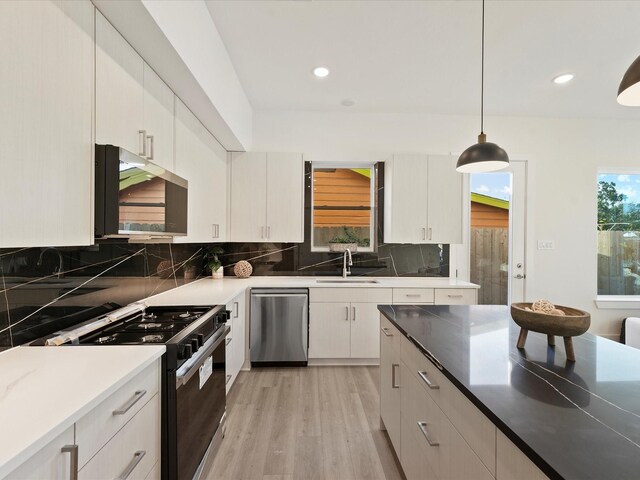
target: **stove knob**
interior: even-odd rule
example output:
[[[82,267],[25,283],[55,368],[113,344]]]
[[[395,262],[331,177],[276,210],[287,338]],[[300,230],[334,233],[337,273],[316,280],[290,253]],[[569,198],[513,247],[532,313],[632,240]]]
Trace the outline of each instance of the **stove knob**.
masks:
[[[195,337],[191,339],[191,346],[194,353],[198,351],[199,347],[199,343],[197,337],[196,339]]]
[[[183,346],[180,352],[179,357],[180,360],[187,360],[191,357],[193,353],[192,350],[192,346],[189,344]]]
[[[197,338],[199,346],[200,347],[202,347],[204,343],[204,335],[202,334],[197,334]]]

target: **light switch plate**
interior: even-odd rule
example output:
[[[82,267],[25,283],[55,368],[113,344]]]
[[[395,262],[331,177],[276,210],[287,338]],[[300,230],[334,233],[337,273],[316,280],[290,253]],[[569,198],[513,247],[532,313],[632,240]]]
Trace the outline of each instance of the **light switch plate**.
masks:
[[[537,245],[537,249],[540,250],[552,250],[555,248],[554,241],[550,240],[538,240]]]

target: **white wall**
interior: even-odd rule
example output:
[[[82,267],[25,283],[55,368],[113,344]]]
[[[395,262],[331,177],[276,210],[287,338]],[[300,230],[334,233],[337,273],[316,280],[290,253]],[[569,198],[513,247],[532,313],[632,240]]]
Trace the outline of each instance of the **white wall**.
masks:
[[[527,237],[528,242],[526,301],[547,298],[556,303],[583,309],[592,313],[592,333],[617,337],[622,317],[640,314],[640,310],[620,310],[598,309],[594,302],[597,291],[596,271],[597,267],[597,167],[640,167],[640,121],[493,117],[485,120],[488,141],[498,142],[513,158],[529,160]],[[394,153],[413,153],[458,154],[477,140],[478,117],[407,114],[271,112],[254,112],[253,151],[300,151],[310,160],[326,160],[350,158],[364,160],[384,160]],[[536,239],[555,240],[555,249],[548,251],[535,250]]]

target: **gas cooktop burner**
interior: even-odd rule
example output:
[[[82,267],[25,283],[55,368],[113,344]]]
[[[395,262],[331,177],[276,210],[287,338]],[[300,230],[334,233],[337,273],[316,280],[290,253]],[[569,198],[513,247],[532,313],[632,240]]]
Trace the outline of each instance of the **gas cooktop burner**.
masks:
[[[157,343],[161,342],[165,338],[163,335],[159,334],[149,334],[151,335],[146,335],[141,337],[140,341],[142,342],[140,343]]]
[[[112,335],[103,336],[98,338],[94,341],[94,343],[99,344],[105,344],[110,343],[116,340],[117,336],[116,334],[112,334]]]
[[[126,331],[170,331],[175,329],[176,325],[172,322],[137,322],[127,325],[125,328]]]
[[[187,321],[191,321],[196,319],[200,317],[201,313],[191,313],[187,311],[179,314],[175,314],[170,317],[174,320]]]
[[[153,320],[157,318],[157,315],[151,312],[150,313],[144,312],[142,314],[142,319],[145,320]]]

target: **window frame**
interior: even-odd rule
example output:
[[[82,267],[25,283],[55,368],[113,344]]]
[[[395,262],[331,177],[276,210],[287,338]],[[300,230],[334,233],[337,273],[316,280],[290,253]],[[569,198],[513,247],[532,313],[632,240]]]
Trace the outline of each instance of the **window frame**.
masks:
[[[314,217],[315,211],[314,196],[314,177],[316,168],[337,169],[362,169],[367,168],[371,171],[370,182],[370,215],[369,236],[370,242],[368,247],[362,247],[358,246],[357,252],[376,252],[376,220],[377,206],[375,201],[376,197],[376,163],[344,162],[316,162],[310,161],[311,171],[311,194],[310,217],[310,248],[311,252],[329,252],[329,246],[323,247],[315,245],[314,230]]]

